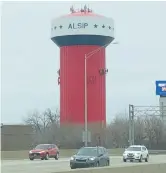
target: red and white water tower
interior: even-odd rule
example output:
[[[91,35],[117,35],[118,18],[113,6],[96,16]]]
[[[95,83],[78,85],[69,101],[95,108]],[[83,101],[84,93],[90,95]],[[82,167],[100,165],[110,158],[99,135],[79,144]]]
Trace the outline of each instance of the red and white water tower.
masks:
[[[106,122],[106,72],[109,72],[106,68],[105,57],[105,49],[114,39],[114,23],[113,19],[109,18],[93,13],[90,9],[85,6],[84,9],[78,10],[76,11],[72,8],[70,9],[71,13],[55,19],[52,22],[51,27],[51,39],[60,49],[60,68],[58,72],[59,76],[58,82],[60,86],[60,121],[61,125],[66,124],[70,124],[79,126],[83,127],[85,120],[85,55],[89,56],[87,63],[87,120],[89,126],[95,126],[95,124],[99,124],[103,126]]]

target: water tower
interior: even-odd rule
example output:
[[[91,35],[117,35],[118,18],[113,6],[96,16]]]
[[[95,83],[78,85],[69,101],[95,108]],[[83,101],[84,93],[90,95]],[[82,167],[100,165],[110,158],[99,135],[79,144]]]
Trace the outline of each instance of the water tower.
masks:
[[[80,132],[85,129],[85,123],[87,123],[88,132],[90,130],[92,138],[96,138],[98,136],[102,136],[102,130],[105,126],[106,122],[106,73],[109,71],[106,69],[105,54],[105,49],[114,39],[114,23],[113,19],[102,16],[94,13],[85,5],[83,9],[76,10],[71,6],[70,14],[62,16],[53,20],[51,24],[51,39],[60,49],[60,68],[58,71],[59,76],[58,81],[59,86],[60,84],[60,122],[61,126],[69,126],[76,130],[74,131]],[[85,57],[87,57],[87,63],[85,64]],[[85,71],[85,66],[86,64],[86,74]]]

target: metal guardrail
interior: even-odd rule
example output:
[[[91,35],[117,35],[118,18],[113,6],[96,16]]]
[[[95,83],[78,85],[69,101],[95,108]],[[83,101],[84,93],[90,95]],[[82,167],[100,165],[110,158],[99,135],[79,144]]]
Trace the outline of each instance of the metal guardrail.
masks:
[[[166,150],[149,150],[149,153],[152,154],[166,154]]]

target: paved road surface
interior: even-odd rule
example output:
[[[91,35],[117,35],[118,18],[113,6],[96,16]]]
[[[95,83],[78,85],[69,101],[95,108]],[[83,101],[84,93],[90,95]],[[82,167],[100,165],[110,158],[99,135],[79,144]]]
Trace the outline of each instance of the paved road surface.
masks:
[[[2,173],[37,173],[35,172],[44,173],[48,173],[64,171],[71,171],[70,167],[69,166],[69,158],[61,158],[63,159],[59,159],[58,161],[53,159],[47,160],[36,160],[32,161],[28,160],[5,160],[1,161],[1,167]],[[111,159],[111,167],[117,167],[126,165],[127,166],[146,164],[157,163],[166,163],[166,155],[151,155],[148,163],[143,162],[141,163],[131,163],[129,162],[125,163],[122,161],[122,157],[118,156],[114,156],[110,157]]]

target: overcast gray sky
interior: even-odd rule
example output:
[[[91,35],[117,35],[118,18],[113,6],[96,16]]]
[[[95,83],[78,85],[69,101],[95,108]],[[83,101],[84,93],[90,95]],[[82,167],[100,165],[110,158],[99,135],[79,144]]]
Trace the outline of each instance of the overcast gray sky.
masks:
[[[52,19],[64,14],[69,13],[69,9],[72,4],[76,4],[76,7],[81,6],[81,3],[71,2],[40,2],[32,2],[24,3],[18,2],[16,3],[5,3],[2,7],[2,94],[2,123],[20,123],[25,116],[34,110],[42,111],[47,108],[56,109],[59,105],[59,87],[57,83],[57,71],[59,68],[59,50],[50,39],[51,23]],[[106,55],[107,67],[109,70],[107,77],[107,120],[109,120],[119,112],[123,112],[128,109],[128,104],[141,105],[158,105],[158,98],[155,94],[155,80],[162,80],[166,79],[166,25],[166,2],[92,2],[88,3],[95,12],[113,18],[115,22],[116,35],[116,40],[121,43],[118,45],[110,45],[107,49]]]

